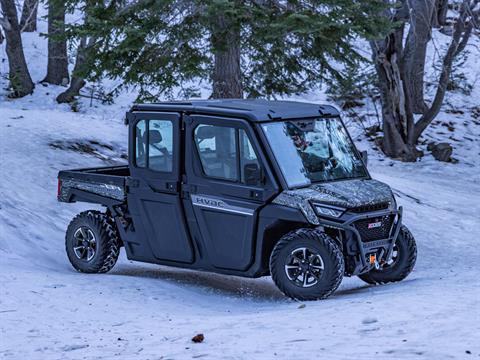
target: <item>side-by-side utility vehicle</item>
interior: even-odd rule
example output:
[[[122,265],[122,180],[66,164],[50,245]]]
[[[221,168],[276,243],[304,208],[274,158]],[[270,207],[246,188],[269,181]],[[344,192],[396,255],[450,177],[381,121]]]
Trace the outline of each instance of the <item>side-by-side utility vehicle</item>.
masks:
[[[334,292],[344,276],[358,276],[367,283],[378,284],[403,280],[413,269],[416,258],[415,239],[402,223],[402,208],[398,207],[389,186],[371,178],[366,167],[366,155],[356,149],[336,109],[332,106],[282,101],[247,100],[208,100],[136,105],[125,115],[129,130],[129,165],[64,171],[59,172],[58,200],[65,202],[87,202],[104,205],[106,212],[92,211],[82,212],[71,221],[66,234],[66,251],[74,269],[88,273],[107,272],[113,267],[123,246],[129,259],[139,261],[248,277],[270,276],[284,295],[301,300],[323,299]]]

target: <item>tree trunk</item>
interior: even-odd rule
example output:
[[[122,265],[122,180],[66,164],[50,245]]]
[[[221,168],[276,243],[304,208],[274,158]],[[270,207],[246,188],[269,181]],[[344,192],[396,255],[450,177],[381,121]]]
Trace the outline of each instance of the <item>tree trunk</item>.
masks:
[[[214,65],[212,77],[213,87],[212,98],[243,98],[243,94],[241,77],[240,58],[240,27],[229,19],[224,14],[220,14],[217,18],[214,27],[212,31],[211,40],[214,51]]]
[[[37,29],[37,12],[38,8],[39,0],[25,0],[23,5],[20,23],[20,28],[22,32],[35,32]]]
[[[70,103],[79,95],[80,91],[86,83],[85,79],[78,74],[83,70],[86,63],[87,55],[87,41],[84,36],[80,41],[77,51],[77,55],[75,64],[70,85],[67,90],[58,95],[56,99],[58,103]],[[90,43],[93,41],[91,39]]]
[[[431,38],[432,22],[433,11],[435,7],[435,0],[411,0],[407,1],[410,12],[410,26],[405,45],[403,60],[405,68],[405,81],[411,95],[411,104],[413,112],[417,114],[421,114],[426,110],[427,106],[424,100],[424,76],[427,45]]]
[[[33,92],[34,86],[25,60],[20,29],[18,22],[16,7],[14,0],[0,0],[1,7],[4,17],[0,19],[5,33],[6,41],[6,51],[9,64],[9,79],[13,91],[10,95],[10,97],[22,97]]]
[[[435,5],[435,7],[433,17],[433,26],[437,28],[440,27],[447,25],[448,0],[436,0]]]
[[[408,129],[411,128],[409,119],[407,103],[408,100],[404,90],[401,69],[399,62],[403,33],[403,29],[397,29],[394,33],[390,35],[384,40],[371,42],[372,51],[375,67],[379,81],[380,98],[382,106],[383,129],[384,135],[382,146],[383,151],[387,156],[400,159],[406,161],[414,161],[416,157],[416,150],[414,146],[408,143]]]
[[[395,158],[399,158],[404,161],[415,161],[421,154],[415,146],[422,133],[439,113],[445,94],[454,59],[465,47],[472,32],[474,24],[479,23],[480,9],[474,10],[480,0],[463,0],[458,17],[454,26],[451,42],[442,61],[442,68],[434,98],[430,106],[424,106],[420,119],[415,123],[413,116],[415,102],[421,97],[423,104],[423,71],[426,54],[426,46],[430,38],[430,30],[426,27],[432,27],[432,23],[424,19],[431,19],[430,7],[433,3],[426,1],[409,0],[409,11],[405,12],[410,16],[398,15],[405,10],[400,8],[394,16],[388,16],[394,21],[402,19],[411,21],[409,33],[404,48],[402,44],[403,34],[403,26],[397,27],[395,31],[384,39],[371,42],[373,61],[375,65],[381,97],[384,136],[382,147],[386,155]],[[422,105],[417,102],[415,106]]]
[[[62,85],[66,86],[69,82],[68,63],[66,40],[57,37],[62,36],[65,30],[65,2],[61,0],[49,0],[48,7],[48,57],[47,74],[45,78],[42,82],[58,85]]]

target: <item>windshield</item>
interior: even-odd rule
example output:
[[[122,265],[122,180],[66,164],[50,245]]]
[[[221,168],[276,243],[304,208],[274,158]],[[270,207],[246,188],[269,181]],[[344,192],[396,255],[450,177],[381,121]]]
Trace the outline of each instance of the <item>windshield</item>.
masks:
[[[317,182],[364,177],[368,175],[362,161],[358,157],[353,144],[348,136],[345,128],[339,118],[319,118],[312,120],[300,120],[285,122],[266,123],[262,126],[281,170],[290,188],[308,185]]]

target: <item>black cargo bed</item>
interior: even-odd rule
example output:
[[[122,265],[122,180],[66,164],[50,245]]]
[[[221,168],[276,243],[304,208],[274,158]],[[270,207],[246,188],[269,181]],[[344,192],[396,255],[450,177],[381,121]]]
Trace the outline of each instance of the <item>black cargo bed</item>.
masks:
[[[74,202],[78,200],[87,201],[89,197],[91,202],[105,203],[105,201],[98,201],[98,197],[102,197],[120,202],[125,201],[126,194],[125,183],[126,179],[130,174],[128,165],[122,165],[120,166],[91,168],[79,169],[60,171],[58,175],[59,184],[58,193],[58,200],[65,202]],[[87,195],[92,193],[92,196]]]

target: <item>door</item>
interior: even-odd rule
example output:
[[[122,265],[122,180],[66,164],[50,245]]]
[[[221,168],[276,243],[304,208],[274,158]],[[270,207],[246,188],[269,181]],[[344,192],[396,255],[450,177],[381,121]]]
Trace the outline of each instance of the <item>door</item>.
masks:
[[[270,177],[265,175],[265,182],[254,174],[266,173],[253,131],[246,121],[195,115],[188,119],[186,129],[186,186],[201,236],[202,246],[205,250],[207,260],[214,268],[245,271],[253,261],[258,211],[273,192]]]
[[[187,228],[179,192],[181,147],[180,126],[181,118],[179,114],[169,113],[136,113],[135,118],[130,124],[130,157],[131,179],[129,179],[128,196],[129,210],[132,216],[134,232],[135,233],[131,248],[132,257],[139,260],[154,261],[171,261],[187,263],[192,263],[194,259],[194,254],[189,233]]]

